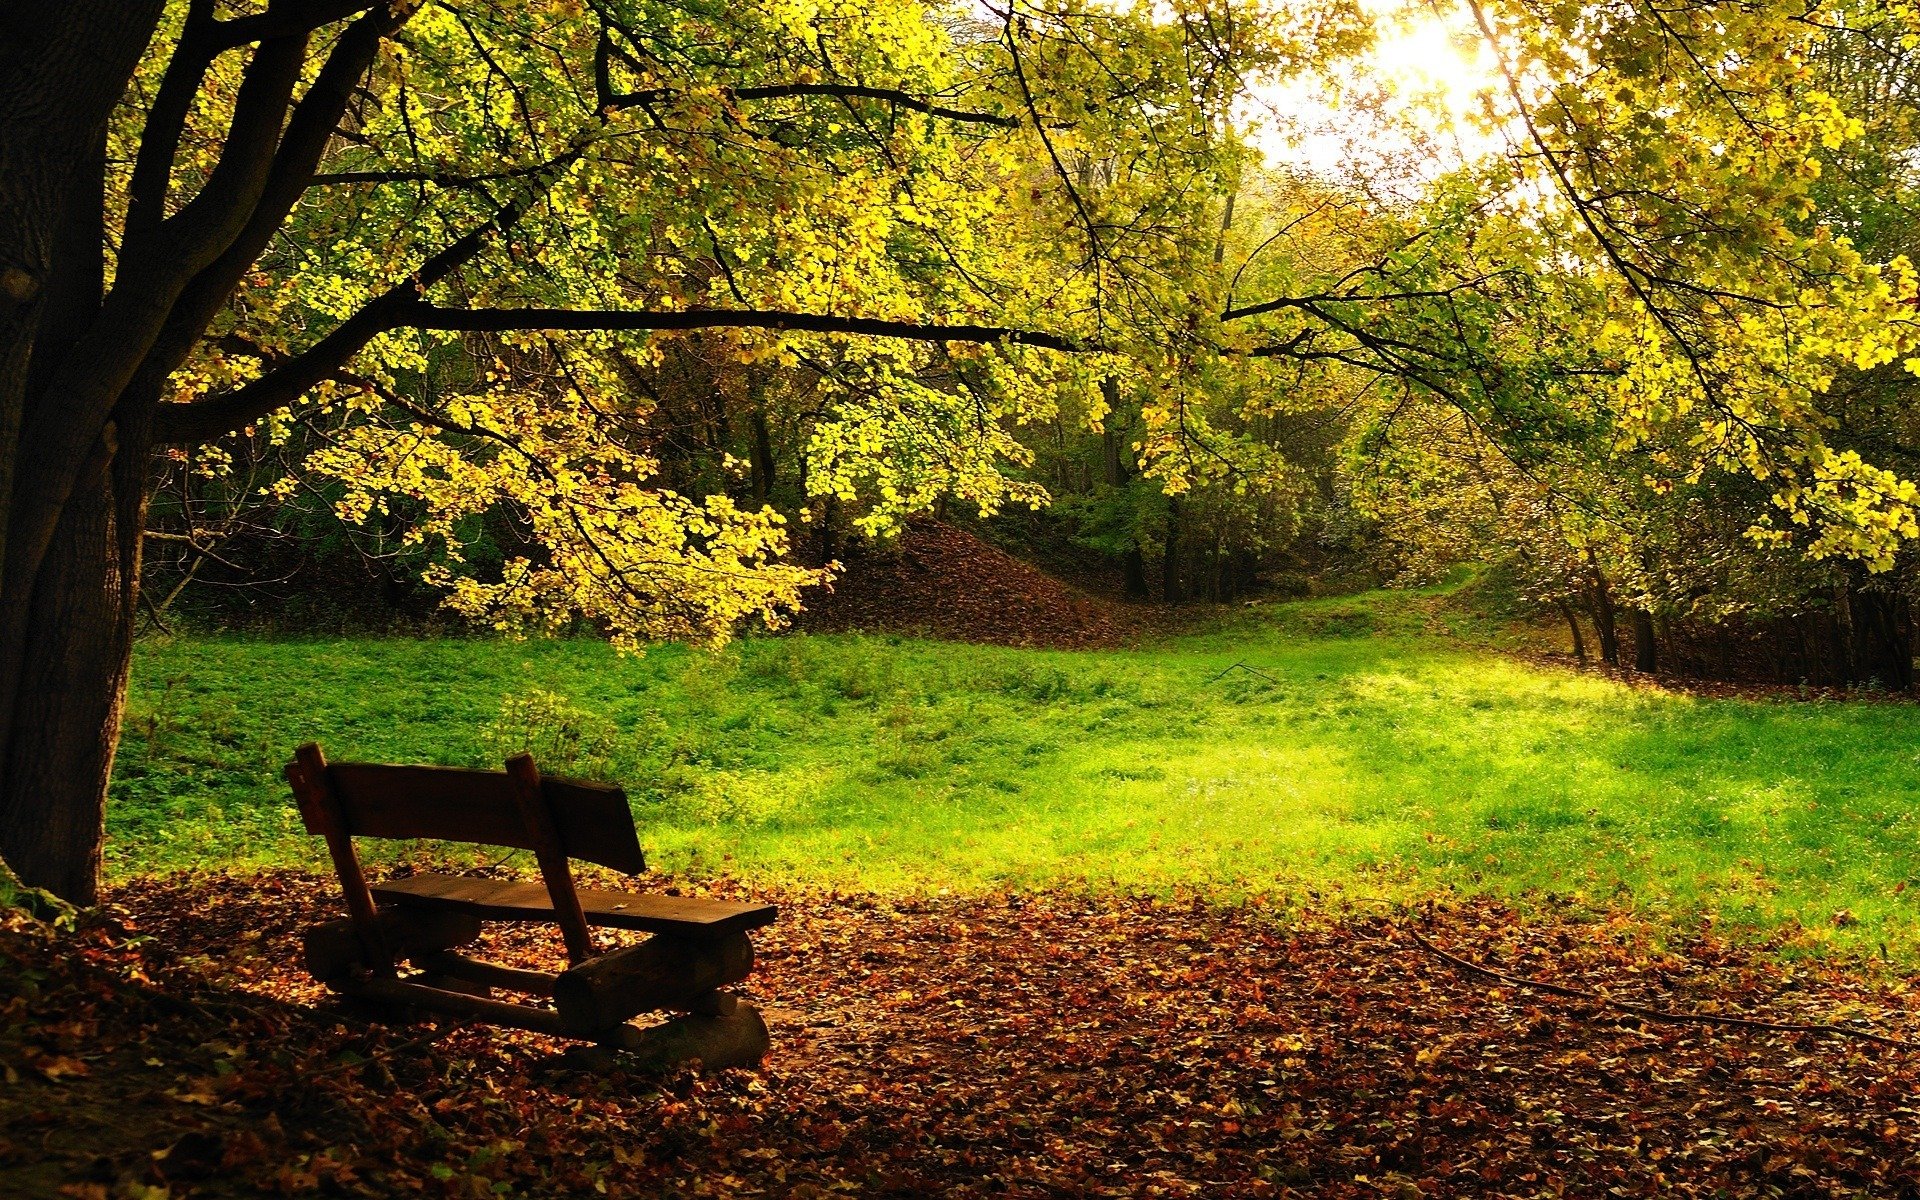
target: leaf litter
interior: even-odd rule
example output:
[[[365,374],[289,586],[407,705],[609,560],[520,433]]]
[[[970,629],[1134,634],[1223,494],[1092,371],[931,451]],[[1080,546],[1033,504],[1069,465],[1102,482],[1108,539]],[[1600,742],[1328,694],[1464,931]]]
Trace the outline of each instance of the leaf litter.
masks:
[[[1165,1196],[1169,1197],[1920,1196],[1920,1051],[1818,1032],[1644,1018],[1622,1004],[1780,1024],[1839,1024],[1920,1042],[1919,1003],[1900,978],[1835,961],[1796,961],[1703,931],[1686,935],[1618,914],[1509,908],[1489,899],[1452,900],[1414,914],[1300,910],[1068,892],[908,900],[753,887],[782,906],[743,992],[767,1014],[775,1045],[762,1070],[652,1075],[581,1067],[549,1038],[476,1026],[384,1025],[329,999],[299,968],[299,931],[338,910],[332,881],[292,872],[147,880],[121,886],[102,916],[61,934],[14,917],[0,935],[0,1194],[25,1197],[312,1196]],[[523,927],[491,935],[490,955],[533,966],[561,964],[550,931]],[[722,896],[747,892],[725,881],[679,886]]]

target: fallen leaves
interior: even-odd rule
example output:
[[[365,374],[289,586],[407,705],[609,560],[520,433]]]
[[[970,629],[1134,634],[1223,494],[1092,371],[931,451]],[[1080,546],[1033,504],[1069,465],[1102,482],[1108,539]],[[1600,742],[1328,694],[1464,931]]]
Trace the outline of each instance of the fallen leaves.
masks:
[[[1526,1196],[1920,1196],[1920,1053],[1793,1031],[1653,1022],[1585,1000],[1473,977],[1421,950],[1401,917],[1339,915],[1286,920],[1260,909],[1065,894],[898,902],[797,892],[777,895],[784,917],[759,937],[760,967],[747,989],[773,1025],[774,1049],[763,1071],[649,1077],[569,1070],[541,1037],[476,1028],[381,1027],[327,1001],[295,965],[297,931],[335,909],[331,885],[300,875],[141,883],[116,897],[144,941],[101,927],[58,939],[0,931],[0,1060],[22,1080],[0,1094],[0,1193],[136,1194],[501,1195]],[[1829,965],[1785,962],[1706,936],[1659,942],[1656,930],[1621,917],[1519,915],[1482,900],[1429,913],[1421,933],[1452,953],[1576,991],[1673,1010],[1736,1012],[1790,1024],[1847,1019],[1912,1039],[1920,1022],[1910,990]],[[558,962],[558,942],[544,929],[502,932],[490,954],[527,963]],[[55,1082],[32,1065],[63,1055],[88,1069]]]
[[[26,1058],[25,1064],[29,1069],[47,1081],[57,1083],[70,1078],[84,1077],[91,1073],[87,1064],[77,1059],[59,1055],[43,1055]]]
[[[999,645],[1088,648],[1123,644],[1136,630],[1143,613],[1084,593],[966,531],[930,518],[912,520],[897,541],[885,549],[848,547],[844,573],[830,587],[808,592],[798,623],[814,632],[851,630],[929,632],[948,639]]]

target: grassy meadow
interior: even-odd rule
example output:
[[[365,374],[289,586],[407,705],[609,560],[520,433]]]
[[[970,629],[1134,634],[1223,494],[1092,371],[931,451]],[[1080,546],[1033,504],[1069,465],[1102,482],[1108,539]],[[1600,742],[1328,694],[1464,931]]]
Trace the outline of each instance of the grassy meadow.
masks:
[[[594,641],[379,640],[188,636],[143,641],[110,806],[109,872],[121,875],[213,865],[321,862],[294,814],[278,770],[299,740],[320,739],[332,757],[486,765],[527,744],[549,771],[614,779],[627,787],[657,868],[897,892],[1044,886],[1206,891],[1283,903],[1328,895],[1410,900],[1450,888],[1555,898],[1756,932],[1787,931],[1790,944],[1920,957],[1920,769],[1920,709],[1896,704],[1715,700],[1634,689],[1596,677],[1526,665],[1485,648],[1444,596],[1397,592],[1251,608],[1209,630],[1126,651],[1073,652],[990,648],[865,635],[746,639],[718,654],[669,646],[630,658]]]

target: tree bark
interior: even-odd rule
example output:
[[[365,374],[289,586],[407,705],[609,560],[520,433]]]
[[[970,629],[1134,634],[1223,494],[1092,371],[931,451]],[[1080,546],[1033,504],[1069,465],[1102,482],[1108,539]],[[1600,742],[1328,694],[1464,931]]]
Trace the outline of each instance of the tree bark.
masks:
[[[1602,662],[1610,666],[1619,666],[1619,653],[1616,620],[1616,611],[1609,584],[1604,574],[1595,567],[1591,571],[1591,606],[1596,632],[1599,641]]]
[[[1582,631],[1578,622],[1577,614],[1571,604],[1564,600],[1556,601],[1557,607],[1566,621],[1571,633],[1573,649],[1579,662],[1585,664],[1589,659]]]
[[[1130,599],[1144,600],[1149,598],[1150,592],[1146,570],[1144,554],[1137,541],[1124,552],[1122,560],[1125,594]]]
[[[1164,551],[1162,565],[1162,598],[1164,603],[1171,605],[1181,603],[1180,542],[1179,503],[1177,497],[1169,497],[1164,526]]]
[[[145,502],[145,440],[121,447],[110,428],[68,500],[38,571],[24,626],[27,636],[13,690],[13,716],[0,783],[0,854],[24,881],[78,904],[95,903],[103,839],[106,794],[119,734],[130,660]]]
[[[1651,673],[1657,669],[1658,663],[1657,641],[1652,615],[1644,610],[1635,608],[1630,611],[1635,653],[1635,671]]]
[[[753,503],[762,507],[770,501],[776,481],[776,465],[766,408],[767,381],[757,373],[749,376],[750,421],[752,440],[750,461],[752,476]]]
[[[59,364],[90,328],[101,303],[101,205],[105,126],[160,18],[161,0],[17,0],[0,11],[0,565],[0,782],[0,856],[22,880],[74,902],[91,903],[96,896],[105,800],[127,679],[144,502],[146,421],[115,420],[54,388]],[[22,477],[23,465],[50,474],[57,486],[39,486]]]
[[[219,21],[209,0],[194,0],[140,142],[113,285],[103,296],[105,127],[160,19],[163,0],[15,0],[0,9],[0,506],[0,854],[23,879],[77,902],[95,899],[106,793],[127,682],[154,423],[168,380],[300,198],[359,81],[385,38],[413,10],[356,0],[281,5],[258,15]],[[170,211],[168,195],[180,130],[207,63],[252,41],[220,155],[196,192]],[[347,346],[356,351],[390,317],[390,295],[294,362],[305,368]],[[294,102],[315,27],[357,15],[303,95]],[[491,224],[440,251],[416,272],[426,284],[469,257],[492,231]],[[237,390],[249,402],[304,390],[312,381],[299,372]],[[214,413],[200,440],[234,429]]]
[[[1847,606],[1850,628],[1852,676],[1859,681],[1873,680],[1889,690],[1907,691],[1913,687],[1913,624],[1909,604],[1904,596],[1880,591],[1856,588],[1849,593]]]
[[[1126,486],[1131,476],[1130,466],[1124,453],[1125,438],[1114,428],[1121,397],[1118,381],[1109,375],[1101,380],[1100,388],[1108,410],[1102,422],[1102,478],[1107,487],[1118,489]],[[1150,595],[1144,556],[1139,543],[1138,527],[1133,530],[1131,545],[1121,554],[1125,595],[1130,599],[1146,600]]]

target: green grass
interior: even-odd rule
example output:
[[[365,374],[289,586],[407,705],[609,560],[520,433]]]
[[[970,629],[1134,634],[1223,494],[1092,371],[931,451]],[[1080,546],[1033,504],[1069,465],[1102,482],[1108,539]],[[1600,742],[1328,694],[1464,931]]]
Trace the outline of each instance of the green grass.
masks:
[[[627,786],[656,866],[895,892],[1055,885],[1309,895],[1328,891],[1408,900],[1450,888],[1558,895],[1684,921],[1710,915],[1733,929],[1794,931],[1794,942],[1920,956],[1920,812],[1920,710],[1902,705],[1721,701],[1650,692],[1507,660],[1456,635],[1485,631],[1434,594],[1380,593],[1252,609],[1213,631],[1121,653],[1029,651],[855,636],[749,639],[716,656],[673,646],[626,658],[593,641],[369,640],[190,637],[142,642],[110,812],[109,868],[116,874],[237,863],[316,862],[277,773],[296,742],[319,738],[333,757],[485,765],[529,739],[550,768],[609,777]]]

